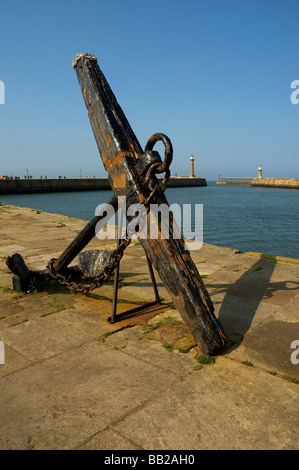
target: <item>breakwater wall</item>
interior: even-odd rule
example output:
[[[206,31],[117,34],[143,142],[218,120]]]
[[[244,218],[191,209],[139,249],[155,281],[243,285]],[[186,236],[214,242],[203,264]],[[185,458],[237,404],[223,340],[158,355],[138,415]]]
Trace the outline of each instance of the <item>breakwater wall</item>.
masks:
[[[251,185],[251,181],[247,182],[241,181],[217,181],[216,185],[245,185],[249,186]]]
[[[299,179],[288,179],[268,178],[256,178],[252,180],[251,184],[252,186],[273,187],[284,188],[295,189],[299,189]]]
[[[217,184],[222,185],[250,185],[253,179],[252,177],[248,178],[249,177],[219,177]]]
[[[111,188],[107,178],[65,178],[61,179],[19,179],[15,180],[11,179],[4,180],[0,180],[0,194],[14,194],[35,193],[58,192],[93,190],[110,190]]]
[[[225,178],[217,180],[217,184],[222,185],[243,185],[259,187],[267,187],[295,189],[299,189],[299,179],[294,179],[272,178],[254,178],[250,179],[244,178]]]
[[[207,186],[206,178],[202,177],[179,177],[173,176],[175,177],[170,177],[170,178],[167,184],[167,188],[176,187],[184,187]]]
[[[0,179],[0,194],[13,194],[36,193],[59,192],[84,191],[103,190],[111,190],[111,187],[108,178],[64,178],[62,179]],[[168,182],[167,187],[178,187],[201,186],[207,186],[206,179],[203,177],[188,178],[190,177],[171,177]]]

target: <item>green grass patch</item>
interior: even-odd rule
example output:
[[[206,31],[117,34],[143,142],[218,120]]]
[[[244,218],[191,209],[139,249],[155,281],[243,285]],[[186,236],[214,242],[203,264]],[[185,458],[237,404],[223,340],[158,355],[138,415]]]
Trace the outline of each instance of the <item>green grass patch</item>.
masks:
[[[277,376],[277,372],[275,371],[268,371],[269,374],[273,376]]]
[[[251,367],[254,367],[253,363],[252,363],[248,361],[242,361],[241,363],[244,365]]]
[[[221,289],[222,288],[224,287],[222,286],[216,286],[213,290],[213,292],[215,292]]]
[[[129,283],[124,282],[124,277],[119,275],[118,280],[118,287],[122,287],[126,285],[129,285]],[[109,276],[106,282],[104,283],[114,283],[115,278],[115,274],[113,271]]]
[[[15,291],[12,289],[12,288],[4,286],[0,286],[0,292],[7,293],[11,293]]]
[[[283,379],[287,381],[292,383],[299,384],[299,381],[296,379],[292,377],[285,375],[283,375],[282,378]]]
[[[46,317],[55,313],[56,313],[55,309],[54,311],[43,314],[40,315],[40,318]]]
[[[10,325],[8,326],[11,327],[17,326],[24,323],[28,321],[27,319],[22,319],[18,322]]]
[[[257,266],[256,266],[253,271],[254,272],[260,271],[262,268],[263,267]]]
[[[183,354],[188,353],[189,353],[189,352],[191,348],[191,346],[189,349],[185,349],[179,348],[178,351]]]
[[[155,330],[159,328],[161,326],[165,324],[173,323],[177,321],[174,317],[168,316],[169,317],[164,317],[164,318],[156,322],[151,326],[146,328],[143,333],[143,335],[150,333]]]
[[[115,332],[113,331],[109,332],[106,332],[103,334],[101,336],[98,340],[98,341],[103,343],[104,342],[106,341],[104,340]]]
[[[206,365],[210,365],[215,363],[215,358],[211,356],[201,355],[200,355],[195,359],[197,360],[199,364]]]
[[[70,304],[71,305],[63,306],[53,306],[53,311],[43,314],[40,315],[40,318],[42,318],[53,314],[56,313],[63,311],[63,310],[75,308],[74,305]],[[52,307],[51,303],[50,306]]]
[[[198,364],[194,366],[193,369],[194,370],[200,370],[204,367],[202,366],[204,365]]]
[[[60,306],[56,307],[56,312],[54,313],[57,313],[64,310],[69,309],[73,309],[75,308],[73,304],[70,304],[66,306]]]
[[[174,348],[173,347],[172,345],[165,343],[163,343],[162,346],[167,350],[170,352],[172,352]]]

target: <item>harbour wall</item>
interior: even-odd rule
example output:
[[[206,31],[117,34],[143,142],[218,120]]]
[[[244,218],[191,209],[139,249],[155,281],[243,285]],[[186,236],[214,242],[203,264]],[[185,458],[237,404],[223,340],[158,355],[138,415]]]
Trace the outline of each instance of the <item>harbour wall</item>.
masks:
[[[167,188],[174,187],[186,187],[207,186],[206,178],[202,177],[179,177],[173,176],[175,177],[170,177],[167,184]]]
[[[295,189],[299,189],[299,179],[294,179],[272,178],[254,178],[250,180],[242,181],[242,179],[226,178],[228,179],[221,179],[217,181],[217,184],[222,185],[244,185],[258,187],[267,187]]]
[[[111,188],[107,178],[67,178],[63,179],[6,179],[0,180],[0,194],[13,194],[36,193],[59,192],[75,191],[94,190],[110,190]]]
[[[251,184],[251,182],[234,181],[217,181],[217,185],[245,185],[250,186]]]
[[[64,178],[62,179],[0,179],[0,194],[13,194],[36,193],[62,192],[81,191],[106,190],[111,190],[111,187],[108,178]],[[170,177],[166,187],[179,187],[202,186],[207,186],[206,179],[203,177],[196,177],[192,178],[186,177]]]
[[[268,178],[256,178],[252,180],[251,185],[254,186],[273,187],[284,188],[295,189],[299,189],[299,179],[288,179]]]

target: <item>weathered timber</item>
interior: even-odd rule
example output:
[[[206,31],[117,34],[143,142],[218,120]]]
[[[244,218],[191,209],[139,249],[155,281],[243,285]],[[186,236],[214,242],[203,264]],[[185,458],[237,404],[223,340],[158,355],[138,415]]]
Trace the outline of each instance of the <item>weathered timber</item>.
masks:
[[[165,195],[160,192],[152,193],[152,189],[157,183],[157,178],[152,172],[150,184],[146,185],[146,178],[142,180],[146,170],[153,161],[158,161],[157,152],[151,152],[154,140],[150,139],[144,152],[128,122],[111,89],[98,65],[96,58],[89,54],[78,54],[73,61],[94,135],[99,149],[104,166],[108,173],[108,177],[115,196],[126,196],[127,207],[133,204],[143,203],[149,199],[152,204],[168,204]],[[201,349],[205,354],[212,355],[218,354],[226,343],[226,337],[222,326],[215,316],[212,301],[182,238],[176,239],[173,232],[175,228],[171,225],[168,239],[164,239],[160,229],[158,239],[148,237],[140,241],[147,255],[170,294],[177,308]],[[155,162],[157,173],[166,170],[159,157],[160,164]],[[153,222],[153,214],[150,210],[147,215],[148,222]],[[155,225],[159,227],[159,220],[154,220]]]

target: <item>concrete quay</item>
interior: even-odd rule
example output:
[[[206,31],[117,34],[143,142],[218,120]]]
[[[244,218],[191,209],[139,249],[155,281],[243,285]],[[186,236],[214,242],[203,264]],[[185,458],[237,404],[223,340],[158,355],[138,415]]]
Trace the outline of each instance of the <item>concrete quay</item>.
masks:
[[[215,183],[218,185],[243,185],[257,187],[283,188],[288,189],[299,189],[299,179],[273,178],[255,178],[251,179],[245,178],[221,178]]]
[[[42,269],[52,257],[57,257],[84,226],[86,221],[26,208],[2,205],[0,209],[0,338],[5,348],[5,364],[0,364],[0,449],[59,449],[138,450],[269,449],[298,450],[299,444],[299,260],[265,256],[258,253],[240,253],[238,249],[222,248],[204,244],[200,250],[190,252],[211,296],[217,315],[224,327],[230,341],[223,353],[207,363],[175,308],[165,288],[157,277],[159,292],[163,300],[163,308],[111,324],[107,320],[112,310],[113,282],[108,283],[87,295],[71,293],[53,282],[38,292],[33,285],[26,295],[12,291],[11,275],[5,263],[6,257],[16,252],[21,254],[30,268]],[[154,295],[142,246],[135,240],[127,249],[120,265],[118,313],[154,300]],[[115,241],[94,239],[86,249],[114,248]]]
[[[39,193],[64,192],[85,191],[90,191],[111,190],[111,186],[109,182],[108,178],[59,178],[55,179],[47,178],[40,178],[38,179],[0,179],[0,194],[16,194]],[[203,177],[183,177],[171,176],[167,184],[167,187],[184,187],[207,186],[206,179]]]

